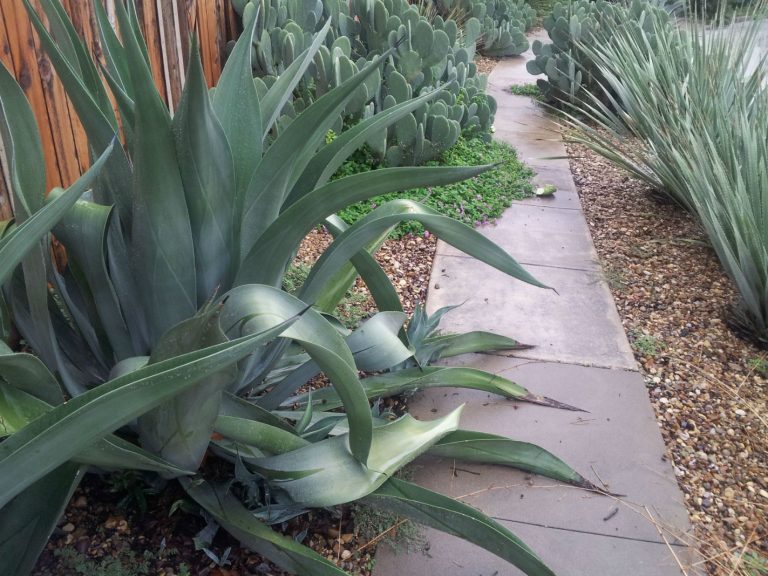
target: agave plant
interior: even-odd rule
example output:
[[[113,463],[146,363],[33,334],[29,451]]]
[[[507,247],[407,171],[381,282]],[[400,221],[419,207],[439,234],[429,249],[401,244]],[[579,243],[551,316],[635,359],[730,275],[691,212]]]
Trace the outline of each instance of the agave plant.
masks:
[[[481,545],[532,575],[553,574],[537,555],[505,528],[470,507],[392,477],[394,472],[424,452],[518,467],[582,486],[592,485],[556,457],[532,445],[458,429],[460,409],[442,419],[421,423],[408,416],[392,421],[373,416],[368,399],[427,386],[465,386],[557,407],[509,380],[476,370],[419,366],[448,355],[520,346],[514,339],[489,334],[439,335],[424,317],[402,331],[406,318],[392,285],[369,252],[400,221],[412,219],[469,254],[521,280],[540,286],[513,258],[472,229],[413,201],[388,202],[348,228],[333,213],[354,201],[414,186],[438,185],[473,176],[490,167],[384,169],[329,181],[341,162],[376,130],[393,123],[434,96],[429,93],[370,117],[325,145],[325,134],[348,99],[382,61],[378,60],[310,105],[272,140],[267,136],[322,41],[326,28],[260,98],[251,76],[252,25],[236,43],[215,89],[208,91],[194,41],[181,104],[172,118],[155,89],[134,5],[116,3],[120,40],[98,1],[94,2],[106,64],[100,71],[92,61],[58,0],[41,0],[52,31],[48,31],[28,2],[26,8],[81,120],[98,161],[75,190],[49,195],[57,208],[92,183],[89,197],[74,203],[54,232],[67,251],[67,266],[61,270],[51,263],[44,240],[34,266],[21,267],[3,289],[19,331],[41,359],[28,359],[26,371],[5,371],[0,386],[0,414],[7,437],[0,446],[0,574],[28,574],[85,468],[146,470],[178,481],[209,516],[247,545],[286,569],[303,574],[344,574],[324,558],[267,526],[311,507],[336,505],[364,497]],[[4,116],[14,140],[11,154],[27,162],[10,162],[16,206],[42,198],[39,140],[29,111]],[[304,235],[324,220],[337,237],[313,267],[297,298],[281,290],[283,277]],[[380,312],[351,333],[327,315],[358,272],[370,288]],[[302,385],[321,371],[330,379],[333,392],[315,402],[295,396]],[[223,484],[209,481],[201,464],[208,453],[231,463],[232,480]],[[23,108],[6,72],[0,95]],[[121,126],[122,146],[112,144]],[[358,369],[377,375],[360,379]],[[118,105],[114,112],[107,87]]]

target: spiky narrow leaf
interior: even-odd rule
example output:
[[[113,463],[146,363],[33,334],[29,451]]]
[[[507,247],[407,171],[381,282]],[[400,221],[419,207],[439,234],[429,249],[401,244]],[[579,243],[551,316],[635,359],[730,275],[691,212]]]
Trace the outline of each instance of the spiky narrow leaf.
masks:
[[[472,256],[517,279],[539,287],[546,287],[522,268],[518,262],[498,246],[469,226],[442,215],[436,211],[416,202],[405,200],[395,200],[381,206],[356,223],[336,239],[330,248],[326,250],[312,269],[300,292],[300,297],[307,301],[312,301],[319,295],[319,291],[340,267],[363,245],[389,227],[403,221],[416,220],[443,240]],[[294,205],[299,206],[303,201]]]
[[[534,444],[517,441],[501,436],[479,432],[464,430],[458,430],[447,435],[435,444],[427,454],[435,456],[484,464],[494,464],[506,466],[538,474],[590,490],[598,490],[597,487],[552,453]]]
[[[367,498],[364,502],[370,505],[403,515],[417,522],[469,541],[489,551],[516,566],[528,576],[556,576],[531,549],[510,531],[478,510],[448,497],[404,481],[392,478]]]
[[[579,409],[546,397],[535,395],[522,386],[503,377],[473,368],[432,366],[431,367],[406,369],[367,377],[360,381],[368,398],[388,397],[399,394],[437,387],[453,387],[480,390],[513,399],[557,408],[580,411]],[[333,389],[325,388],[313,391],[312,401],[317,405],[321,405],[325,411],[339,406],[340,402]],[[307,394],[287,399],[286,404],[296,404],[303,405],[307,400]]]
[[[323,27],[316,33],[310,46],[295,59],[275,81],[264,96],[261,106],[263,121],[263,135],[261,139],[265,139],[272,127],[279,117],[284,107],[312,61],[317,51],[324,41],[331,24],[330,18]]]

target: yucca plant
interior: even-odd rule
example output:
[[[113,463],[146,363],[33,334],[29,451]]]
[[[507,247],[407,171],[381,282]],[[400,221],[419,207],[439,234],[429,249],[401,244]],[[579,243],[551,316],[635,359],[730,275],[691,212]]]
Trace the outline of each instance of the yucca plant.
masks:
[[[550,453],[529,444],[458,429],[460,409],[442,419],[423,423],[406,416],[391,422],[373,416],[368,399],[429,386],[464,386],[553,406],[559,405],[500,377],[470,369],[419,366],[423,362],[466,352],[519,347],[513,339],[491,334],[439,335],[424,317],[412,325],[413,347],[402,327],[406,319],[394,288],[368,251],[401,220],[413,219],[460,249],[521,280],[541,286],[506,253],[472,229],[414,202],[396,201],[381,206],[349,228],[332,215],[350,203],[403,188],[453,183],[490,167],[383,169],[328,182],[340,164],[376,130],[388,125],[434,97],[430,93],[372,116],[325,145],[325,135],[347,100],[381,62],[377,61],[316,101],[270,142],[267,136],[326,33],[327,27],[260,98],[251,77],[251,25],[237,43],[214,90],[207,90],[194,41],[182,101],[172,118],[154,86],[134,5],[115,4],[121,39],[112,30],[100,1],[94,2],[106,63],[101,71],[94,65],[58,0],[41,0],[52,30],[50,34],[28,2],[27,11],[83,124],[99,169],[88,198],[75,203],[54,232],[67,251],[67,267],[55,268],[43,241],[34,267],[22,267],[3,289],[19,331],[41,358],[27,373],[2,373],[0,411],[6,437],[0,446],[0,574],[27,574],[86,467],[147,470],[178,481],[209,515],[246,545],[286,569],[302,574],[344,574],[334,564],[267,526],[312,507],[337,505],[363,497],[481,545],[533,575],[553,574],[537,556],[505,528],[470,507],[391,476],[422,452],[518,467],[588,488],[591,484]],[[16,205],[42,198],[41,180],[30,174],[43,165],[37,134],[28,109],[4,116],[11,132],[25,144],[26,164],[10,162]],[[304,235],[324,220],[337,237],[313,267],[297,298],[281,290],[283,277]],[[351,333],[328,315],[356,273],[362,274],[381,311]],[[234,472],[230,482],[209,483],[201,464],[206,453],[222,458]],[[322,371],[334,387],[317,400],[295,396],[300,386]],[[0,97],[4,103],[21,92],[4,75]],[[50,194],[57,207],[76,192]],[[119,120],[111,105],[103,77],[119,108]],[[124,145],[112,144],[121,125]],[[358,369],[377,375],[360,379]]]
[[[753,59],[761,22],[729,27],[721,14],[719,29],[709,29],[701,18],[682,28],[653,10],[645,12],[646,28],[630,23],[616,27],[610,43],[582,47],[606,79],[600,93],[585,97],[577,106],[594,124],[589,125],[572,116],[571,123],[582,131],[576,139],[661,191],[695,215],[704,228],[720,260],[741,294],[736,320],[764,343],[768,342],[768,176],[768,97],[765,56]],[[610,94],[609,106],[599,100]]]

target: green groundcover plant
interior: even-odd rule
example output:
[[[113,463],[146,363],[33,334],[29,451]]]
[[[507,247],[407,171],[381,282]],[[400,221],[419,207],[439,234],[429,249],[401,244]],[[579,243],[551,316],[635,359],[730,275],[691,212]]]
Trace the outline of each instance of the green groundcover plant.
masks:
[[[768,99],[766,55],[754,50],[763,24],[759,19],[741,23],[727,22],[721,12],[718,28],[709,28],[704,18],[690,20],[687,26],[680,26],[650,6],[638,21],[615,26],[610,43],[580,46],[605,80],[595,93],[585,95],[576,106],[591,124],[571,116],[571,123],[582,130],[577,140],[664,192],[698,218],[723,266],[742,296],[735,309],[735,321],[765,345],[768,341],[768,161]],[[765,14],[763,4],[755,6],[754,15]]]
[[[553,572],[510,531],[473,508],[395,477],[394,472],[423,453],[516,467],[584,487],[592,485],[551,453],[530,444],[458,428],[461,410],[427,423],[407,416],[388,421],[372,410],[368,399],[437,386],[460,386],[545,405],[568,408],[498,376],[472,369],[429,365],[439,358],[483,350],[520,348],[514,339],[482,332],[446,336],[436,331],[444,309],[429,317],[420,309],[408,325],[393,286],[369,253],[400,221],[413,220],[465,252],[522,281],[542,286],[505,252],[472,229],[414,201],[397,200],[383,204],[349,227],[333,214],[352,203],[397,190],[450,183],[486,172],[489,166],[380,169],[329,181],[343,161],[375,130],[388,125],[434,97],[431,92],[370,117],[326,144],[325,136],[349,97],[381,63],[381,58],[312,103],[276,138],[267,136],[322,41],[327,26],[260,98],[251,75],[252,25],[235,45],[216,88],[208,91],[194,41],[182,101],[172,118],[155,88],[134,5],[116,3],[119,39],[100,2],[94,2],[106,65],[97,69],[58,0],[42,0],[50,32],[27,1],[27,11],[85,129],[94,158],[94,167],[68,191],[52,190],[45,205],[40,141],[29,106],[7,70],[0,71],[3,139],[6,144],[19,226],[5,226],[1,245],[4,300],[22,336],[38,356],[5,351],[0,360],[0,574],[11,576],[28,574],[83,474],[90,469],[149,471],[178,482],[211,519],[249,547],[287,570],[304,575],[344,574],[332,563],[270,527],[314,507],[334,506],[360,499],[472,541],[535,576],[549,576]],[[302,237],[323,221],[337,235],[294,296],[280,289]],[[358,272],[370,288],[380,312],[351,332],[329,315]],[[33,242],[66,211],[54,231],[68,255],[62,270],[50,260],[49,239]],[[333,385],[310,396],[300,388],[322,371]],[[32,250],[14,273],[5,254],[8,245]],[[214,476],[201,467],[206,454],[222,462]],[[112,108],[107,87],[117,103],[120,118]]]

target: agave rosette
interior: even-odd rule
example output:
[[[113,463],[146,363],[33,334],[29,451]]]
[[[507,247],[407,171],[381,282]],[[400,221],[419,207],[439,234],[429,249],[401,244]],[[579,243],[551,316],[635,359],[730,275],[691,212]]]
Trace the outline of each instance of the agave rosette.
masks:
[[[555,405],[504,379],[475,371],[423,372],[417,367],[448,355],[520,346],[514,340],[481,332],[464,335],[436,335],[437,320],[421,315],[404,333],[405,316],[391,284],[370,253],[399,221],[413,219],[469,254],[520,280],[539,285],[513,258],[472,229],[415,202],[399,201],[382,206],[349,228],[333,216],[338,209],[372,196],[418,186],[446,184],[475,175],[491,167],[392,168],[328,181],[341,163],[375,130],[393,123],[434,96],[428,93],[373,116],[325,144],[325,135],[349,97],[379,65],[380,59],[318,99],[278,133],[272,128],[323,39],[327,26],[261,97],[251,77],[251,24],[234,47],[217,86],[209,92],[194,41],[182,99],[172,118],[154,85],[134,6],[116,3],[119,40],[99,1],[94,2],[106,64],[101,70],[92,61],[58,0],[41,0],[52,33],[27,2],[28,13],[87,133],[95,166],[67,192],[51,194],[43,207],[39,137],[8,73],[0,76],[0,100],[26,112],[4,115],[6,132],[25,135],[10,151],[25,150],[23,162],[10,162],[15,200],[31,217],[7,237],[11,241],[42,214],[68,211],[53,230],[69,256],[65,269],[57,269],[47,256],[47,244],[28,241],[36,256],[8,278],[3,292],[19,330],[39,356],[0,354],[0,415],[7,438],[0,444],[0,563],[2,574],[27,574],[86,467],[144,470],[179,479],[191,497],[227,530],[286,569],[305,574],[343,574],[334,564],[264,525],[249,498],[237,498],[256,474],[289,509],[333,505],[368,496],[374,505],[395,506],[422,521],[474,541],[536,576],[552,574],[542,561],[508,531],[480,513],[450,499],[390,477],[424,451],[519,467],[583,486],[589,483],[551,454],[522,443],[458,430],[459,411],[432,422],[418,422],[407,416],[392,422],[373,417],[368,396],[389,393],[360,379],[359,369],[397,376],[397,392],[425,385],[469,386],[520,399]],[[323,221],[337,234],[334,242],[312,269],[297,299],[281,290],[283,276],[305,234]],[[351,333],[327,316],[358,272],[370,288],[380,312]],[[320,411],[313,402],[286,404],[319,371],[329,377],[340,412]],[[209,450],[235,465],[232,483],[210,484],[198,468]],[[86,187],[91,193],[74,203]]]

